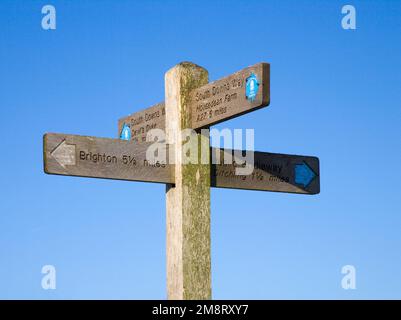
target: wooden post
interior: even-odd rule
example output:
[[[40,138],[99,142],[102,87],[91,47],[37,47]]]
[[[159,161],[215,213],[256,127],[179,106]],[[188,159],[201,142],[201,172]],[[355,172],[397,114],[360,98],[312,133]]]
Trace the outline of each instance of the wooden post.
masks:
[[[189,102],[191,90],[208,83],[208,71],[192,63],[183,62],[170,69],[165,75],[166,138],[167,142],[175,145],[174,151],[175,161],[175,185],[168,184],[166,188],[167,260],[167,287],[168,299],[211,299],[211,268],[210,245],[210,164],[202,164],[200,160],[202,151],[202,157],[209,159],[209,136],[198,134],[196,139],[191,139],[191,143],[198,143],[198,163],[183,164],[183,146],[186,142],[182,141],[181,133],[183,129],[190,128],[192,120]]]

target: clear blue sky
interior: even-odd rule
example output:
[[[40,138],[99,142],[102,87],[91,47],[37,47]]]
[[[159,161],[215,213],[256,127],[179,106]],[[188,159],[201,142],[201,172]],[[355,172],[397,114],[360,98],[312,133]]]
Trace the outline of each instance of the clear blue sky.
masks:
[[[321,168],[321,194],[314,196],[235,190],[212,189],[212,263],[213,299],[328,298],[401,298],[401,90],[401,1],[197,1],[20,1],[2,0],[0,4],[0,122],[1,143],[0,218],[0,298],[58,299],[63,298],[105,298],[162,299],[166,297],[165,276],[165,185],[44,175],[42,160],[42,134],[52,132],[117,137],[117,118],[164,100],[164,73],[180,61],[188,60],[208,68],[211,81],[261,61],[271,62],[271,103],[269,107],[221,124],[219,128],[254,128],[256,150],[319,156]],[[57,12],[57,30],[46,31],[41,28],[41,7],[46,4],[55,5]],[[57,290],[41,289],[41,267],[47,264],[55,265],[57,272]],[[341,9],[344,4],[354,4],[357,14],[357,30],[343,30]],[[348,264],[356,267],[356,290],[341,289],[341,267]]]

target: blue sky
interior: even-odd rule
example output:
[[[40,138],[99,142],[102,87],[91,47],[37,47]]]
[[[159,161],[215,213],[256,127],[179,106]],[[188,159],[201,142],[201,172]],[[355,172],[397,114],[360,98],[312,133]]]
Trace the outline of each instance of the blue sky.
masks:
[[[255,149],[262,151],[319,156],[321,169],[321,194],[314,196],[235,190],[213,189],[211,194],[212,226],[212,284],[214,299],[330,299],[401,298],[401,169],[401,41],[401,1],[54,1],[20,1],[2,0],[0,4],[0,127],[1,136],[0,225],[0,298],[67,299],[99,298],[162,299],[166,298],[165,275],[165,185],[44,175],[42,161],[42,134],[54,132],[117,138],[117,119],[164,99],[164,72],[181,61],[192,61],[208,69],[212,81],[253,64],[263,61],[271,63],[271,103],[269,107],[220,124],[218,128],[251,128],[255,130]],[[41,29],[41,7],[48,3],[57,9],[57,30]],[[54,264],[57,272],[57,290],[42,290],[41,267]],[[346,4],[355,5],[357,17],[357,30],[343,30],[341,7]],[[341,286],[341,267],[349,264],[356,267],[356,290],[344,290]]]

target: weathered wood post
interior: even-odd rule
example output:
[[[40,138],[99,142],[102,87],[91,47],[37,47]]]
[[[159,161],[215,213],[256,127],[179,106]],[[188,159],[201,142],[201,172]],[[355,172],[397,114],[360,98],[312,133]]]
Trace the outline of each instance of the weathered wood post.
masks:
[[[197,134],[196,139],[191,139],[190,143],[198,143],[198,162],[186,164],[184,158],[186,156],[184,147],[188,142],[182,140],[182,130],[191,127],[191,112],[189,102],[191,90],[208,83],[208,71],[190,62],[183,62],[170,69],[165,75],[166,138],[167,142],[175,145],[174,151],[175,161],[175,185],[168,184],[166,188],[167,258],[167,287],[168,299],[211,299],[211,268],[210,245],[210,164],[201,163],[201,157],[209,158],[209,136]]]
[[[251,66],[221,79],[208,84],[208,71],[192,63],[184,62],[174,67],[165,74],[165,101],[146,109],[123,118],[119,122],[119,139],[113,139],[63,134],[45,134],[43,141],[44,171],[49,174],[166,183],[167,265],[167,290],[169,299],[211,299],[210,186],[214,187],[310,194],[320,193],[319,159],[315,157],[255,152],[251,161],[254,165],[252,174],[243,175],[238,179],[237,164],[219,162],[211,166],[209,132],[194,132],[192,128],[201,129],[269,105],[270,99],[270,64],[262,63]],[[158,129],[158,136],[165,128],[169,154],[168,159],[171,165],[152,165],[152,157],[156,152],[153,138],[150,129]],[[213,152],[232,155],[233,150],[223,150],[212,148]],[[163,160],[165,143],[161,143],[163,150],[157,145],[158,156]],[[145,141],[149,133],[152,141]],[[190,133],[190,141],[186,139]]]

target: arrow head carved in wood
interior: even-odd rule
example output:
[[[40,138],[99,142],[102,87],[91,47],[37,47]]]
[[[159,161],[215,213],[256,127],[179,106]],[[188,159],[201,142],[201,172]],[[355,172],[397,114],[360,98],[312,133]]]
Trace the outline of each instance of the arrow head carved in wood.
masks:
[[[64,140],[51,152],[51,156],[53,156],[58,163],[64,168],[67,168],[64,166],[69,165],[76,165],[76,146],[74,145],[67,144],[65,140]]]

